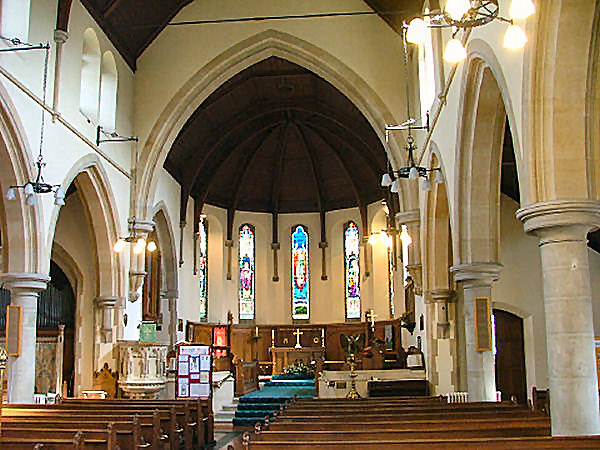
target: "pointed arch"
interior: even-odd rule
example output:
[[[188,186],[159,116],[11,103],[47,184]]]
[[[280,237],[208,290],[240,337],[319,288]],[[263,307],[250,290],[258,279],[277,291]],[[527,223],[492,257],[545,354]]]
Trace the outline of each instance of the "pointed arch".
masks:
[[[139,162],[140,178],[137,203],[141,211],[136,212],[138,216],[145,217],[156,188],[157,180],[157,172],[163,165],[165,159],[175,139],[190,116],[212,92],[236,74],[258,62],[273,56],[280,57],[310,70],[330,83],[350,100],[361,112],[374,129],[383,144],[385,140],[382,124],[395,122],[394,117],[384,103],[370,87],[351,69],[332,55],[314,45],[289,34],[273,30],[267,30],[238,43],[209,62],[185,83],[161,113],[150,132],[140,156]],[[393,138],[388,156],[395,169],[403,159],[397,156],[404,154]],[[417,206],[418,198],[415,191],[402,192],[401,204]]]
[[[83,38],[83,45],[81,62],[80,97],[80,112],[90,120],[95,122],[98,118],[100,90],[101,56],[101,52],[98,38],[94,30],[89,28],[84,31]]]
[[[100,85],[99,125],[107,132],[111,132],[115,130],[117,105],[118,79],[118,74],[114,54],[110,51],[106,51],[102,57]]]
[[[165,289],[169,292],[169,296],[178,297],[178,277],[176,247],[176,241],[171,219],[165,202],[161,200],[153,207],[152,219],[155,224],[155,228],[158,238],[158,242],[163,261],[163,266],[165,273]]]

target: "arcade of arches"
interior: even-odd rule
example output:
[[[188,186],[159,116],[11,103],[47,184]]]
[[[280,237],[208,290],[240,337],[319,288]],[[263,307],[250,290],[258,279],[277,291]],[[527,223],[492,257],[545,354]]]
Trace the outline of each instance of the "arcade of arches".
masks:
[[[466,390],[471,400],[495,400],[496,392],[525,404],[534,388],[551,390],[552,430],[554,435],[600,434],[595,343],[600,330],[600,138],[597,125],[600,112],[600,6],[595,2],[537,0],[535,15],[520,21],[530,39],[523,50],[502,48],[503,25],[495,23],[474,29],[465,43],[468,58],[455,65],[443,61],[442,52],[449,30],[432,29],[429,47],[408,46],[405,69],[401,22],[445,2],[432,0],[388,1],[338,0],[292,1],[174,0],[141,11],[136,1],[58,0],[26,9],[2,3],[1,15],[10,14],[12,26],[1,29],[29,42],[50,42],[50,67],[46,102],[56,121],[47,113],[43,132],[44,180],[65,190],[65,205],[55,204],[52,194],[27,195],[19,187],[10,201],[6,190],[33,180],[40,136],[43,51],[0,55],[0,327],[4,329],[6,305],[21,306],[20,355],[8,357],[8,402],[32,402],[34,393],[47,392],[52,382],[41,380],[40,348],[62,333],[65,341],[61,364],[66,396],[94,389],[94,376],[105,364],[117,371],[119,346],[140,340],[140,326],[156,328],[155,343],[172,347],[190,337],[187,324],[233,324],[241,329],[259,327],[356,326],[369,311],[388,324],[405,317],[415,330],[398,329],[398,354],[412,346],[422,352],[430,389],[435,395]],[[409,103],[411,112],[430,111],[433,128],[414,132],[420,165],[440,170],[444,181],[423,189],[423,180],[401,180],[397,194],[381,186],[381,175],[406,165],[406,131],[394,131],[386,144],[385,125],[405,122]],[[113,251],[113,243],[130,232],[156,244],[156,249]],[[482,322],[494,325],[492,344],[482,349],[478,328]],[[231,18],[285,16],[279,20],[226,21]],[[510,0],[499,0],[501,12],[508,11]],[[413,240],[399,239],[403,229]]]

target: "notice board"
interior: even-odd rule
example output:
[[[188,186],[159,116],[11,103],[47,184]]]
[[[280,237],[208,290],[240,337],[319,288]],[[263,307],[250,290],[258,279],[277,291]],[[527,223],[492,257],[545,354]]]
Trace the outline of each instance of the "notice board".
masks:
[[[190,345],[182,344],[178,346],[177,363],[177,398],[207,398],[211,397],[212,392],[212,363],[211,346],[207,345]]]

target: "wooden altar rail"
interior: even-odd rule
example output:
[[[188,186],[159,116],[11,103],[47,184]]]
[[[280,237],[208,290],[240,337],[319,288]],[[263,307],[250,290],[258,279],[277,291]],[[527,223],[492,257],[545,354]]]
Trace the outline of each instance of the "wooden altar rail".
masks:
[[[166,443],[172,449],[184,448],[189,449],[214,443],[214,433],[212,425],[212,413],[208,414],[206,410],[210,405],[206,400],[192,401],[141,401],[135,402],[112,400],[74,400],[61,405],[6,405],[2,411],[2,423],[12,435],[4,436],[0,442],[2,448],[12,445],[16,439],[21,439],[22,445],[29,445],[31,439],[37,439],[39,443],[70,447],[68,436],[81,432],[87,449],[89,438],[93,442],[106,428],[106,423],[113,423],[113,428],[116,435],[116,444],[122,449],[136,448],[145,445],[154,448],[161,448]],[[29,440],[19,437],[28,432]],[[108,440],[104,439],[103,448],[108,448]]]
[[[429,402],[420,409],[408,403],[403,414],[399,406],[392,411],[388,408],[369,407],[368,402],[357,401],[353,412],[344,408],[323,408],[322,402],[313,401],[314,411],[310,413],[303,408],[297,416],[293,410],[295,404],[310,405],[310,401],[294,402],[262,430],[258,429],[252,437],[246,433],[242,440],[243,448],[250,449],[290,448],[300,449],[329,448],[359,449],[398,448],[426,448],[430,449],[475,448],[510,449],[537,448],[600,448],[600,436],[578,437],[550,437],[550,418],[523,407],[506,403],[436,404]]]
[[[255,391],[258,389],[258,361],[252,361],[246,362],[241,360],[235,361],[235,396],[240,397]]]

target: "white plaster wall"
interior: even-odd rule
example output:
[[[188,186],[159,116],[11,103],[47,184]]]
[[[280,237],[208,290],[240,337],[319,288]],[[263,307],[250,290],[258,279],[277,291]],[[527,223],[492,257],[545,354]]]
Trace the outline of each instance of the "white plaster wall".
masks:
[[[238,305],[239,273],[238,254],[239,244],[238,235],[239,227],[244,223],[254,224],[256,235],[255,260],[256,278],[256,324],[291,324],[291,272],[290,263],[291,227],[297,224],[305,224],[309,232],[310,282],[310,323],[344,322],[344,293],[343,225],[349,220],[355,221],[363,234],[359,213],[357,208],[329,212],[326,216],[327,239],[329,246],[326,250],[327,281],[321,280],[322,255],[318,245],[320,238],[319,214],[281,214],[279,218],[279,239],[282,249],[278,252],[280,281],[273,283],[273,256],[271,248],[272,234],[272,215],[263,213],[236,212],[233,228],[232,269],[232,280],[226,280],[227,262],[227,249],[224,244],[226,237],[226,211],[208,204],[203,210],[207,214],[209,234],[208,248],[209,276],[208,285],[209,293],[208,316],[210,323],[226,322],[228,310],[234,314],[234,320],[238,322]],[[369,277],[365,277],[364,249],[361,248],[361,275],[362,311],[373,307],[380,320],[389,318],[389,305],[387,293],[387,253],[376,245],[373,253],[375,258],[369,257],[369,264],[376,266]],[[193,200],[189,201],[187,219],[187,225],[184,231],[184,264],[179,270],[180,295],[178,309],[179,319],[197,321],[199,314],[197,299],[198,279],[193,274]],[[369,211],[377,212],[381,204],[372,206]],[[175,235],[179,236],[179,231],[175,229]]]
[[[71,257],[81,272],[83,280],[77,285],[75,319],[75,386],[77,390],[92,388],[92,375],[94,368],[94,359],[86,356],[94,355],[94,301],[96,286],[95,266],[94,262],[95,256],[92,244],[94,238],[90,235],[89,225],[84,210],[84,206],[78,193],[70,195],[67,203],[63,208],[57,222],[55,240]]]
[[[525,234],[521,223],[514,215],[520,205],[502,193],[500,200],[500,219],[501,223],[500,246],[501,263],[503,267],[499,280],[492,285],[492,293],[493,307],[505,310],[522,318],[524,327],[525,357],[528,395],[531,395],[532,386],[542,389],[547,388],[546,342],[541,263],[537,238]]]

